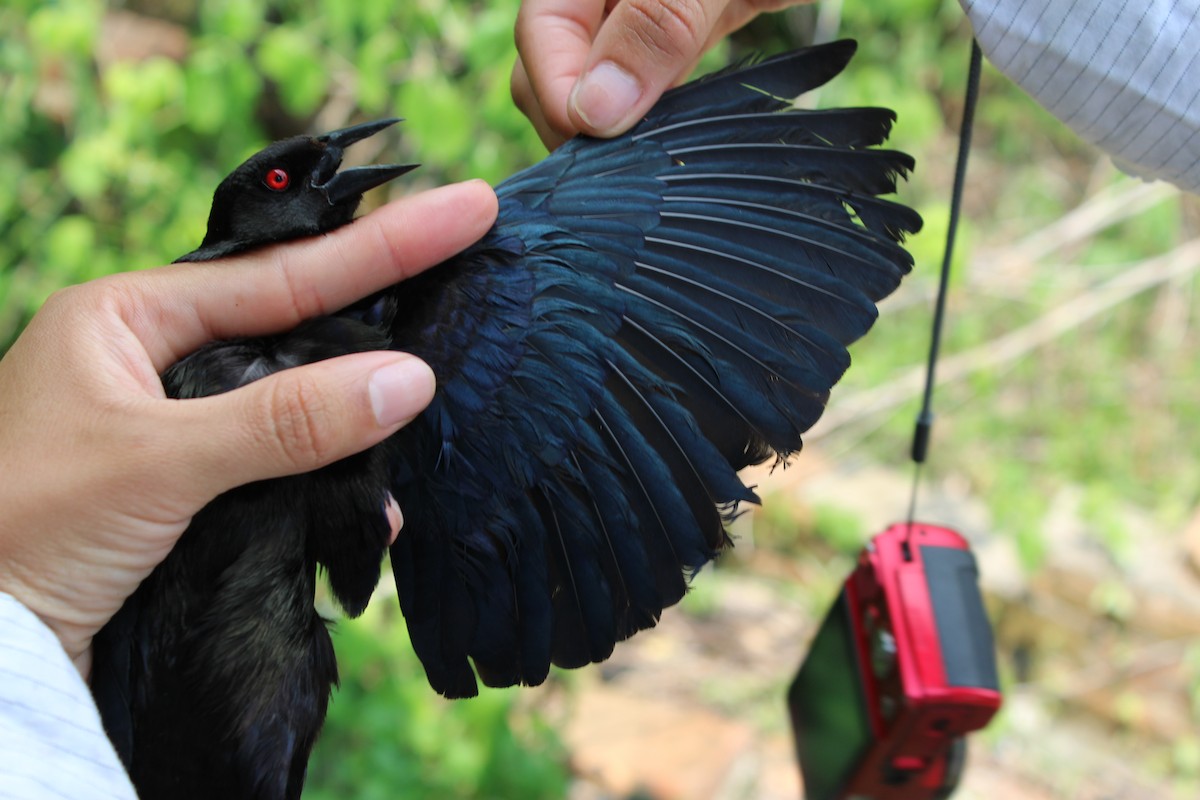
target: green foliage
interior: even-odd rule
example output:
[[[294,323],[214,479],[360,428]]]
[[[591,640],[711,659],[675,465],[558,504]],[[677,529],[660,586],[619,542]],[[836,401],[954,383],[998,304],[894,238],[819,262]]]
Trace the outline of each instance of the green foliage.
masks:
[[[304,798],[312,800],[352,797],[364,800],[402,797],[459,799],[510,798],[556,798],[565,796],[568,778],[565,751],[553,732],[533,714],[513,714],[514,690],[483,690],[478,698],[449,702],[431,691],[406,635],[393,598],[378,598],[362,618],[339,623],[333,631],[342,683],[331,704],[327,725],[311,760]]]

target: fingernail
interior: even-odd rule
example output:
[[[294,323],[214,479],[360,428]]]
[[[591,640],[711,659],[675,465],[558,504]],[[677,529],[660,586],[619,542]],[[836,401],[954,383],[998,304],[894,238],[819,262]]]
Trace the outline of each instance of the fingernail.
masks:
[[[572,92],[569,102],[584,121],[599,134],[613,133],[629,114],[641,96],[642,89],[638,81],[630,74],[610,61],[602,61],[579,80]]]
[[[389,427],[411,420],[426,407],[432,398],[435,386],[435,378],[430,368],[418,358],[410,357],[376,370],[369,378],[368,391],[373,413],[380,427]]]

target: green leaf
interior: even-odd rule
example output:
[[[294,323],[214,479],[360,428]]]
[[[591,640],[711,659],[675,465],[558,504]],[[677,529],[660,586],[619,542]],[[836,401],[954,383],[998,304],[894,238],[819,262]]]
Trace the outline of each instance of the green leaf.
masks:
[[[99,3],[86,0],[76,0],[66,3],[42,6],[30,16],[28,26],[30,42],[42,55],[69,56],[90,56],[94,49],[95,40],[98,33],[102,8]]]
[[[443,164],[449,169],[467,158],[473,137],[472,107],[460,89],[439,74],[411,76],[400,91],[399,104],[406,119],[406,132],[414,141],[414,146],[423,161]],[[414,109],[410,113],[402,109]]]
[[[43,243],[42,259],[47,268],[66,276],[72,276],[86,269],[93,256],[96,244],[94,224],[90,219],[81,215],[70,215],[59,218],[47,231]]]
[[[220,39],[201,41],[187,62],[185,89],[185,106],[188,125],[199,133],[214,134],[232,125],[244,128],[253,115],[252,111],[262,90],[262,80],[244,50]]]
[[[60,168],[64,184],[72,194],[84,199],[93,200],[99,198],[109,185],[110,174],[120,171],[127,158],[127,151],[121,142],[110,135],[102,134],[79,138],[65,151],[60,162]]]
[[[327,93],[329,81],[330,70],[321,57],[322,50],[307,33],[297,28],[281,25],[270,29],[260,40],[257,52],[257,62],[265,74],[277,83],[282,100],[289,111],[300,116],[305,116],[314,112]]]
[[[258,37],[263,26],[263,9],[260,3],[237,0],[209,0],[199,5],[203,28],[208,33],[217,35],[234,42],[245,44],[252,42]]]

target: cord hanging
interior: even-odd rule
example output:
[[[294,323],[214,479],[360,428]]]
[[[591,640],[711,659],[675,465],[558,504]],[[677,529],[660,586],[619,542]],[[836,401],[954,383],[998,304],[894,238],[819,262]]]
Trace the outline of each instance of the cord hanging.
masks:
[[[936,364],[939,357],[954,244],[959,221],[976,106],[978,100],[982,55],[977,41],[973,37],[972,42],[955,172],[946,240],[936,299],[922,404],[915,426],[911,454],[915,467],[908,517],[909,535],[914,521],[922,466],[927,458],[933,421],[932,398],[936,380]]]

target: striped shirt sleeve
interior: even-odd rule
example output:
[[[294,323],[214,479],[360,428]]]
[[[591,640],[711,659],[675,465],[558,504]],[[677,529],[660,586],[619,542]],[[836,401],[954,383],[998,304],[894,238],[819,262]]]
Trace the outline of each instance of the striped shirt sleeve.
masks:
[[[36,616],[11,596],[0,592],[0,800],[48,800],[90,798],[101,800],[135,800],[135,793],[112,746],[103,731],[99,715],[86,685],[55,636]]]
[[[1108,153],[1120,168],[1139,177],[1167,180],[1188,191],[1200,193],[1200,0],[960,0],[982,49],[991,63],[1084,139]]]

